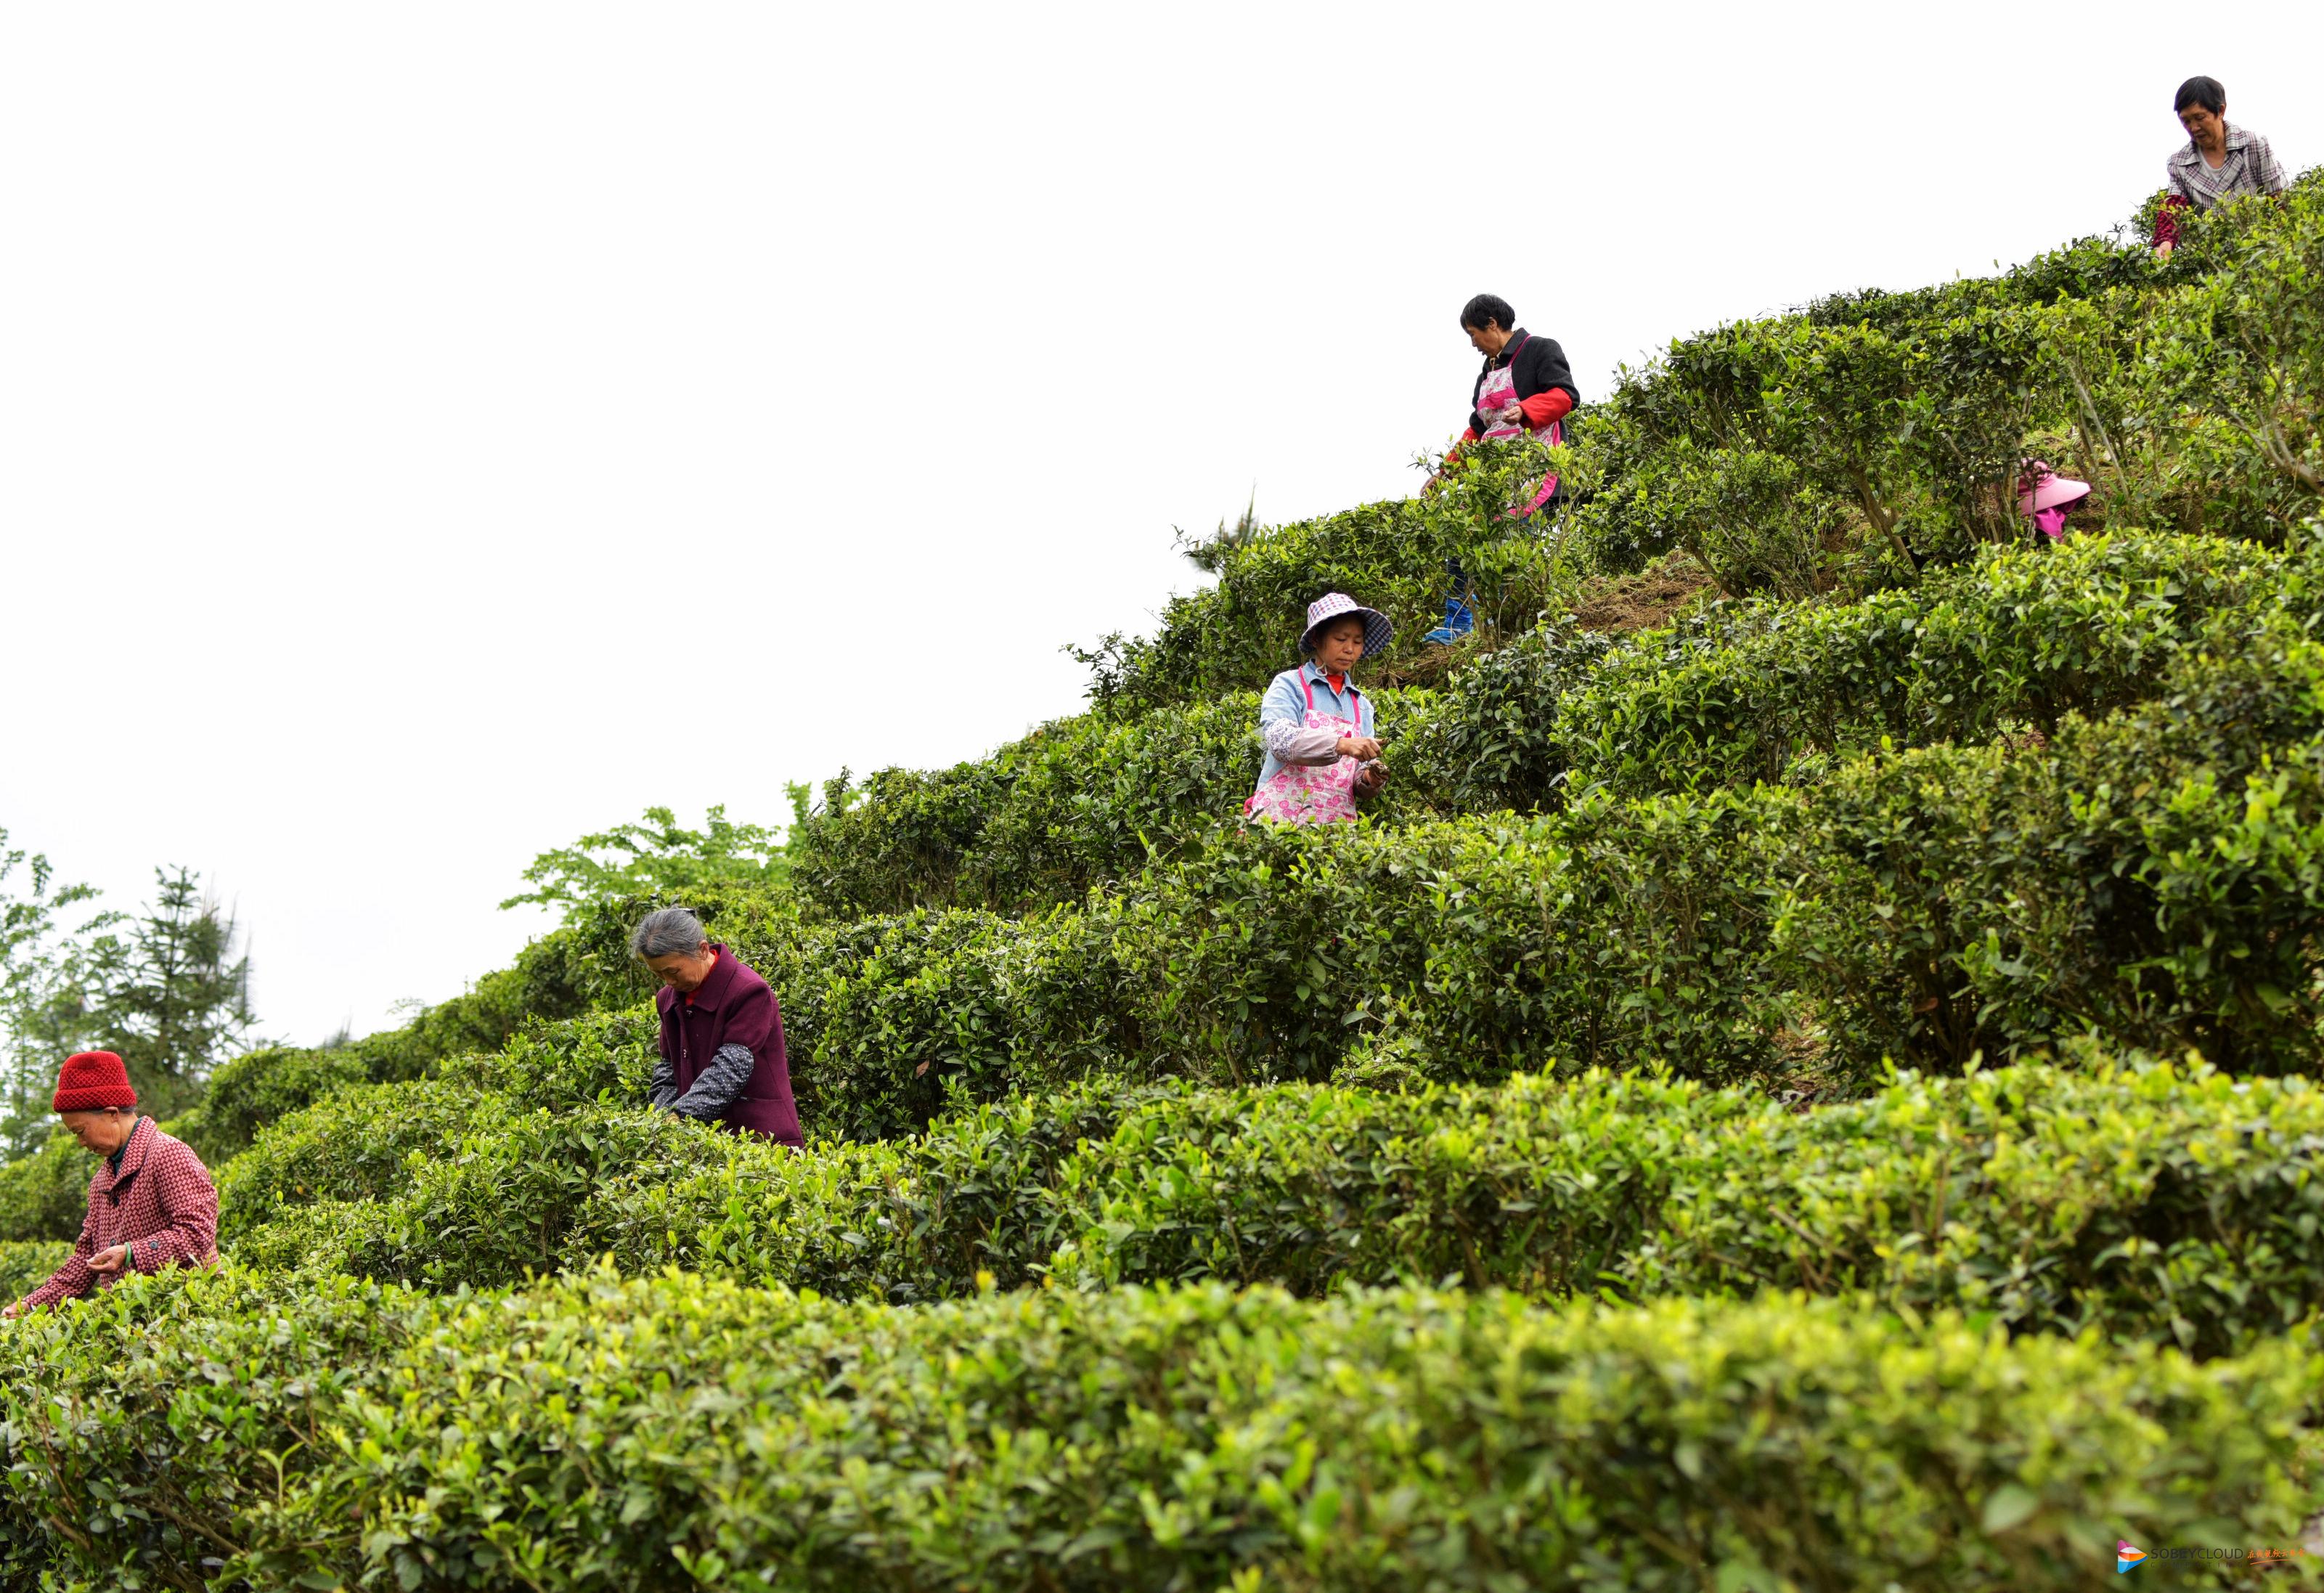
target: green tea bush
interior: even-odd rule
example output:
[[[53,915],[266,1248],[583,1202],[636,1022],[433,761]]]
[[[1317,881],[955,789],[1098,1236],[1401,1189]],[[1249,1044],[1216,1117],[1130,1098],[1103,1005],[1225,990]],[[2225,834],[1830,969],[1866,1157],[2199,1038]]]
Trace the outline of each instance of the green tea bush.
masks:
[[[2145,329],[2144,359],[2130,374],[2152,383],[2151,419],[2180,422],[2171,429],[2184,451],[2178,462],[2186,473],[2213,486],[2202,507],[2209,524],[2257,536],[2282,536],[2324,507],[2324,180],[2312,173],[2280,202],[2235,207],[2252,213],[2196,247],[2211,257],[2200,281],[2169,296]]]
[[[2324,454],[2317,445],[2318,268],[2324,263],[2324,180],[2309,174],[2279,200],[2227,206],[2194,221],[2167,267],[2135,241],[2085,240],[1999,278],[1908,292],[1840,296],[1794,315],[1735,324],[1674,343],[1661,358],[1625,377],[1569,451],[1568,474],[1584,500],[1568,521],[1569,554],[1608,573],[1633,568],[1673,548],[1685,548],[1732,595],[1864,592],[1919,578],[1924,566],[1954,563],[1985,544],[2024,540],[2012,500],[2020,459],[2036,453],[2099,489],[2085,518],[2277,540],[2315,515],[2324,486]]]
[[[1437,1078],[1481,1080],[1541,1065],[1671,1066],[1704,1079],[1771,1076],[1810,1058],[1828,1086],[1867,1076],[1883,1057],[1949,1070],[2091,1029],[2166,1053],[2191,1047],[2260,1072],[2313,1068],[2318,1002],[2304,949],[2316,931],[2313,743],[2324,732],[2318,647],[2290,612],[2266,611],[2223,657],[2181,649],[2149,672],[2153,700],[2089,720],[2067,711],[2051,736],[1840,760],[1821,784],[1625,800],[1598,787],[1552,815],[1231,833],[1084,907],[1019,920],[955,909],[831,925],[778,915],[738,927],[737,952],[772,981],[784,1007],[796,1086],[810,1130],[853,1139],[914,1132],[957,1098],[985,1101],[1099,1072],[1227,1082],[1316,1078],[1395,1043]],[[650,1060],[650,1026],[641,1010],[628,1037],[549,1099],[635,1099]]]
[[[577,1271],[602,1258],[633,1276],[672,1266],[743,1281],[902,1302],[946,1298],[975,1290],[982,1277],[1014,1286],[1041,1277],[1053,1253],[1088,1223],[1059,1187],[1060,1168],[1088,1143],[1109,1141],[1124,1118],[1149,1100],[1176,1099],[1172,1086],[1131,1086],[1109,1079],[958,1110],[909,1141],[818,1146],[803,1156],[743,1139],[726,1142],[724,1164],[677,1180],[622,1174],[606,1182],[576,1220],[563,1262]]]
[[[788,1016],[797,1009],[800,1054],[812,1061],[793,1069],[795,1089],[816,1131],[854,1139],[916,1131],[954,1098],[990,1100],[1017,1090],[1047,1087],[1149,1053],[1137,992],[1128,988],[1112,915],[1059,909],[1037,919],[1013,920],[974,912],[917,913],[861,922],[812,939],[817,960],[788,986],[778,986]]]
[[[97,1164],[60,1127],[36,1153],[0,1165],[0,1241],[70,1240],[78,1238],[87,1208],[87,1193]]]
[[[0,1301],[17,1299],[46,1280],[71,1254],[73,1245],[61,1239],[29,1241],[22,1240],[0,1241]]]
[[[2075,1067],[2026,1066],[1950,1081],[1902,1077],[1868,1099],[1798,1113],[1748,1091],[1709,1091],[1683,1082],[1593,1075],[1568,1087],[1526,1076],[1497,1088],[1383,1096],[1333,1088],[1199,1092],[1145,1101],[1056,1171],[1056,1204],[1087,1227],[1041,1270],[1058,1281],[1265,1280],[1315,1294],[1346,1282],[1446,1281],[1556,1294],[1702,1294],[1775,1287],[1864,1294],[1907,1313],[1950,1307],[1988,1313],[2015,1331],[2098,1331],[2218,1355],[2284,1331],[2324,1308],[2324,1093],[2310,1082],[2244,1082],[2201,1067],[2124,1066],[2083,1056]]]
[[[1790,981],[1820,996],[1838,1048],[1958,1065],[1977,1051],[2010,1052],[2086,1028],[2162,1052],[2195,1048],[2231,1067],[2265,1073],[2314,1069],[2324,1003],[2310,948],[2324,919],[2324,649],[2282,615],[2228,658],[2184,658],[2163,676],[2155,700],[2096,723],[2071,720],[2041,750],[1934,748],[1861,760],[1838,771],[1782,825],[1772,944]]]
[[[1764,955],[1763,876],[1748,800],[1717,792],[1704,798],[1622,804],[1597,796],[1552,818],[1457,821],[1404,829],[1260,827],[1129,890],[1122,940],[1133,982],[1151,1004],[1149,1047],[1176,1054],[1196,1077],[1244,1081],[1325,1078],[1360,1036],[1386,1023],[1422,1032],[1445,1078],[1487,1078],[1561,1059],[1568,1064],[1669,1065],[1698,1076],[1725,1078],[1764,1071],[1780,1017]]]
[[[602,1257],[633,1274],[671,1266],[841,1295],[930,1300],[974,1291],[979,1274],[1028,1279],[1084,1220],[1055,1195],[1056,1170],[1084,1140],[1110,1137],[1126,1111],[1157,1092],[1102,1083],[960,1110],[918,1140],[822,1145],[807,1155],[634,1108],[509,1114],[493,1101],[444,1137],[440,1153],[410,1157],[410,1176],[390,1195],[346,1198],[327,1185],[314,1204],[284,1204],[235,1240],[234,1257],[262,1267],[319,1266],[438,1288],[518,1283],[529,1273],[587,1269]]]
[[[2324,1093],[2308,1081],[2269,1082],[2078,1054],[2070,1066],[2028,1065],[1958,1079],[1895,1078],[1867,1099],[1799,1112],[1757,1091],[1634,1075],[1521,1075],[1492,1089],[1428,1087],[1397,1096],[1341,1087],[1274,1086],[1241,1091],[1096,1083],[960,1110],[909,1141],[820,1146],[807,1156],[630,1109],[512,1114],[488,1102],[388,1199],[347,1199],[361,1184],[323,1187],[323,1204],[286,1206],[234,1247],[245,1265],[318,1265],[438,1287],[501,1285],[606,1258],[632,1276],[667,1268],[901,1303],[1047,1281],[1084,1286],[1211,1278],[1321,1294],[1345,1283],[1454,1282],[1548,1294],[1695,1294],[1780,1287],[1868,1296],[1899,1311],[1982,1311],[2015,1331],[2098,1331],[2218,1356],[2287,1330],[2324,1307]]]
[[[666,1183],[725,1160],[733,1137],[662,1111],[595,1106],[566,1111],[515,1109],[501,1099],[481,1102],[464,1126],[442,1135],[437,1147],[407,1156],[407,1176],[388,1198],[345,1199],[336,1184],[323,1205],[278,1205],[275,1220],[242,1232],[234,1254],[247,1265],[280,1269],[316,1266],[439,1289],[503,1284],[554,1270],[565,1260],[575,1218],[610,1178]]]
[[[1017,912],[1082,898],[1092,888],[1137,871],[1157,849],[1167,854],[1182,833],[1239,820],[1262,761],[1256,693],[1242,692],[1207,704],[1162,708],[1128,720],[1091,714],[1051,723],[986,759],[928,775],[885,769],[864,783],[859,800],[830,802],[794,833],[791,867],[799,888],[818,908],[832,916],[859,916],[954,905]],[[1425,693],[1375,693],[1384,728],[1397,724],[1425,700]]]
[[[586,1017],[528,1026],[500,1050],[450,1058],[438,1066],[438,1078],[503,1097],[520,1106],[558,1107],[592,1101],[617,1102],[644,1100],[658,1056],[659,1014],[650,1002],[632,1008],[592,1013]]]
[[[211,1165],[222,1164],[245,1148],[261,1128],[339,1090],[372,1082],[368,1061],[351,1046],[322,1049],[267,1045],[226,1062],[213,1072],[201,1101],[173,1124],[173,1131]]]
[[[623,937],[607,934],[602,910],[545,935],[521,953],[514,967],[487,975],[470,992],[420,1012],[408,1025],[331,1048],[266,1045],[228,1061],[213,1073],[201,1100],[170,1127],[215,1168],[246,1149],[260,1128],[330,1094],[363,1083],[405,1082],[426,1077],[450,1057],[498,1051],[528,1023],[576,1017],[600,1004],[605,993],[635,986]]]
[[[1400,1290],[1302,1301],[1263,1288],[996,1294],[932,1307],[848,1305],[680,1276],[421,1300],[379,1285],[229,1271],[147,1279],[0,1336],[0,1429],[10,1447],[0,1550],[6,1576],[281,1587],[378,1582],[453,1588],[1045,1586],[1058,1588],[1394,1585],[1691,1589],[1711,1585],[2077,1588],[2105,1573],[2114,1539],[2289,1543],[2309,1503],[2301,1456],[2324,1365],[2298,1340],[2199,1367],[2171,1352],[2056,1338],[2007,1339],[1948,1314],[1914,1328],[1889,1314],[1803,1299],[1544,1311],[1519,1295]]]
[[[1567,788],[1599,782],[1632,795],[1816,776],[1829,760],[1880,747],[1979,741],[2028,728],[2049,732],[2067,713],[2103,714],[2149,694],[2168,658],[2209,642],[2232,647],[2235,616],[2318,607],[2314,543],[2282,554],[2213,538],[2130,534],[2074,539],[2060,548],[1999,553],[1857,604],[1729,603],[1674,628],[1617,640],[1551,621],[1462,668],[1444,691],[1379,693],[1397,779],[1370,812],[1388,824],[1435,814],[1554,807]],[[925,776],[884,770],[853,803],[833,804],[800,829],[794,861],[801,889],[825,915],[841,917],[958,904],[1015,912],[1074,901],[1149,864],[1180,860],[1235,826],[1259,760],[1255,698],[1239,695],[1197,708],[1166,708],[1127,722],[1095,714],[1057,723],[985,760]]]
[[[2283,554],[2209,537],[2129,534],[2073,539],[2055,548],[1984,553],[1971,566],[1854,603],[1728,604],[1673,627],[1615,640],[1552,623],[1462,670],[1394,759],[1398,769],[1447,812],[1553,806],[1563,788],[1599,783],[1629,795],[1784,780],[1812,784],[1834,759],[1891,746],[1979,742],[2026,729],[2052,733],[2066,714],[2101,714],[2152,695],[2166,662],[2192,650],[2233,651],[2272,612],[2307,618],[2320,607],[2315,541],[2307,537]]]
[[[407,1186],[414,1156],[429,1160],[481,1111],[506,1109],[505,1098],[483,1094],[465,1082],[429,1080],[358,1087],[331,1094],[261,1130],[250,1149],[215,1172],[220,1198],[219,1240],[228,1248],[244,1233],[273,1217],[283,1207],[319,1198],[347,1200],[387,1195]]]
[[[1487,638],[1521,633],[1577,583],[1543,516],[1511,520],[1508,511],[1526,502],[1551,463],[1546,452],[1529,441],[1479,446],[1436,489],[1410,499],[1382,502],[1194,549],[1195,562],[1216,578],[1213,587],[1170,600],[1155,637],[1129,640],[1114,636],[1082,657],[1094,668],[1090,697],[1094,710],[1118,719],[1262,687],[1274,674],[1295,664],[1307,605],[1328,591],[1340,590],[1389,615],[1397,626],[1394,642],[1371,666],[1393,675],[1430,652],[1424,635],[1439,622],[1451,583],[1444,561],[1459,557],[1472,581],[1478,621]]]
[[[520,953],[513,967],[484,976],[471,992],[425,1009],[402,1027],[353,1042],[347,1049],[374,1082],[420,1078],[442,1058],[466,1052],[496,1049],[527,1020],[576,1016],[591,1005],[590,990],[606,976],[604,949],[561,929],[544,936]],[[619,961],[624,971],[628,961],[624,946]]]
[[[1561,703],[1555,738],[1570,780],[1637,794],[1784,779],[1802,758],[1827,759],[1892,746],[1986,742],[2015,725],[2052,735],[2069,713],[2093,718],[2152,695],[2167,663],[2208,643],[2234,649],[2265,611],[2308,618],[2322,608],[2312,546],[2292,558],[2207,537],[2089,537],[2052,548],[1985,557],[1977,566],[1848,606],[1729,615],[1646,639],[1610,657]]]

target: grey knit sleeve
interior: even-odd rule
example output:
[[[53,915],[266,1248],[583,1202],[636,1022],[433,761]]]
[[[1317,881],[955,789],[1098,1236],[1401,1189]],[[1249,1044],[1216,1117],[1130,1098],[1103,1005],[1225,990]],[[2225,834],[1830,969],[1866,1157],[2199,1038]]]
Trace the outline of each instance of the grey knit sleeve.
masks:
[[[1303,765],[1326,764],[1336,760],[1339,732],[1331,727],[1310,729],[1295,721],[1272,720],[1262,724],[1262,736],[1268,751],[1281,763]]]
[[[648,1093],[650,1105],[661,1109],[671,1107],[678,1096],[674,1066],[667,1057],[658,1055],[650,1078]]]
[[[670,1110],[702,1120],[717,1117],[739,1097],[755,1070],[755,1055],[750,1048],[735,1043],[721,1045],[711,1061],[683,1096],[673,1101]]]

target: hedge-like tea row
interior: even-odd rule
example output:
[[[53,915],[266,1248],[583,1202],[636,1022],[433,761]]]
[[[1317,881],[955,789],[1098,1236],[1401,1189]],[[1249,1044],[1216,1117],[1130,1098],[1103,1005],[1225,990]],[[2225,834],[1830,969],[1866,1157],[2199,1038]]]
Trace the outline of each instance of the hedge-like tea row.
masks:
[[[1668,1066],[1705,1080],[1806,1073],[1823,1088],[1867,1077],[1882,1058],[1950,1070],[2089,1030],[2166,1054],[2192,1047],[2241,1072],[2312,1071],[2324,1002],[2307,948],[2324,925],[2324,648],[2280,613],[2227,658],[2181,657],[2155,678],[2153,699],[2091,723],[2070,716],[2044,745],[1930,748],[1843,761],[1822,784],[1620,801],[1600,790],[1550,816],[1234,833],[1084,907],[1020,920],[956,909],[836,925],[802,921],[785,900],[734,889],[692,893],[711,928],[769,978],[782,999],[801,1110],[810,1130],[849,1139],[913,1133],[954,1103],[1054,1087],[1096,1072],[1222,1082],[1323,1078],[1353,1063],[1368,1076],[1486,1080],[1544,1065]],[[650,1026],[624,1018],[618,1041],[594,1019],[527,1043],[595,1045],[599,1090],[644,1068]],[[640,902],[605,908],[565,933],[612,970],[600,998],[627,999],[639,987],[613,948]]]
[[[918,907],[972,906],[1014,912],[1081,900],[1091,889],[1134,873],[1158,850],[1167,856],[1185,832],[1208,830],[1239,817],[1264,755],[1257,730],[1258,694],[1240,692],[1206,704],[1161,708],[1127,720],[1093,713],[1053,723],[982,759],[939,771],[881,770],[856,791],[827,787],[824,808],[795,829],[789,845],[794,882],[808,903],[835,918],[895,913]],[[1385,729],[1417,722],[1428,713],[1429,691],[1385,688],[1372,693]]]
[[[2314,543],[2279,554],[2213,538],[2123,535],[2075,539],[2055,548],[2001,555],[1851,605],[1742,604],[1577,660],[1573,639],[1548,629],[1458,677],[1409,750],[1416,784],[1467,808],[1547,805],[1557,787],[1600,785],[1629,796],[1780,780],[1812,785],[1827,761],[1881,748],[1984,743],[2015,728],[2052,734],[2070,713],[2095,718],[2153,695],[2174,659],[2193,648],[2231,652],[2276,612],[2305,621],[2324,605]]]
[[[2159,704],[2075,730],[2040,752],[1955,749],[1831,766],[1806,795],[1711,791],[1661,806],[1593,796],[1547,821],[1410,828],[1363,841],[1181,833],[1162,887],[1137,886],[1134,939],[1123,944],[1120,898],[1023,922],[959,912],[807,925],[788,898],[732,889],[694,893],[715,925],[774,979],[787,1008],[803,1105],[834,1133],[898,1133],[940,1109],[945,1078],[967,1073],[981,1095],[1110,1065],[1222,1077],[1319,1077],[1385,1018],[1439,1076],[1480,1076],[1545,1059],[1610,1060],[1644,1049],[1713,1073],[1769,1066],[1769,1036],[1800,1022],[1830,1029],[1849,1067],[1886,1054],[1953,1065],[1976,1048],[2012,1049],[2087,1023],[2163,1049],[2193,1043],[2243,1066],[2297,1065],[2306,988],[2295,925],[2237,926],[2196,972],[2210,1011],[2184,1011],[2178,968],[2144,875],[2160,865],[2134,812],[2089,810],[2080,794],[2112,789],[2183,833],[2194,813],[2155,774],[2213,769],[2212,842],[2188,836],[2198,873],[2171,889],[2240,913],[2237,787],[2268,752],[2170,704],[2201,699],[2231,721],[2258,678],[2278,700],[2301,692],[2296,629],[2311,603],[2307,550],[2277,556],[2200,539],[2122,538],[1987,563],[1968,576],[1864,605],[1731,626],[1718,647],[1670,637],[1652,668],[1584,638],[1563,652],[1549,631],[1473,666],[1412,741],[1413,785],[1481,801],[1546,801],[1567,778],[1689,766],[1705,779],[1864,742],[1979,736],[2012,717],[2060,729],[2059,715],[2148,693]],[[1130,860],[1124,824],[1139,814],[1068,793],[1080,743],[1065,756],[1033,758],[966,852],[938,861],[895,838],[915,827],[913,796],[855,808],[851,892],[903,897],[975,874],[997,892],[994,857],[1048,857],[1010,876],[1078,882]],[[216,1161],[241,1147],[255,1125],[356,1079],[410,1076],[438,1064],[458,1025],[327,1053],[263,1051],[221,1068],[210,1101],[174,1128]],[[641,902],[591,906],[487,984],[505,997],[479,1044],[493,1045],[521,1019],[641,998],[622,940]],[[61,1237],[76,1230],[80,1179],[36,1158],[0,1172],[0,1237]],[[1448,891],[1482,938],[1446,946],[1434,892]],[[2298,740],[2319,722],[2274,704],[2268,735]],[[1337,880],[1313,903],[1278,889],[1312,884],[1319,845]],[[1569,693],[1590,712],[1527,717],[1525,704]],[[1088,719],[1077,730],[1134,741],[1150,730]],[[842,865],[802,852],[801,879],[838,879]],[[2186,651],[2207,634],[2223,651],[2208,666]],[[2007,824],[1955,823],[2003,803]],[[2048,924],[2007,923],[2039,898]]]
[[[2163,268],[2136,245],[2078,245],[2012,277],[1914,293],[1848,296],[1794,316],[1737,323],[1679,342],[1591,411],[1568,468],[1584,500],[1568,522],[1569,550],[1610,572],[1683,547],[1731,593],[1863,591],[1961,558],[1981,544],[2025,539],[2011,499],[2029,446],[2099,490],[2077,519],[2279,540],[2318,512],[2324,472],[2314,421],[2324,390],[2315,283],[2324,262],[2324,178],[2310,172],[2280,199],[2218,207]]]
[[[1596,1073],[1568,1084],[1524,1075],[1497,1089],[1382,1094],[1360,1089],[1163,1090],[1102,1084],[961,1112],[913,1141],[823,1146],[808,1156],[701,1132],[637,1110],[513,1110],[502,1096],[438,1122],[389,1189],[355,1167],[337,1180],[289,1187],[273,1139],[304,1140],[317,1125],[295,1120],[263,1137],[227,1200],[229,1248],[249,1265],[318,1265],[439,1288],[498,1285],[607,1257],[633,1276],[669,1266],[848,1296],[926,1301],[970,1292],[978,1280],[1102,1284],[1219,1278],[1320,1294],[1340,1284],[1453,1281],[1559,1295],[1614,1290],[1637,1297],[1780,1287],[1865,1294],[1902,1311],[1986,1311],[2014,1330],[2099,1331],[2216,1356],[2324,1310],[2324,1089],[2082,1058],[2077,1068],[2031,1065],[1951,1081],[1902,1079],[1867,1100],[1798,1113],[1756,1092]]]
[[[2172,1353],[2040,1336],[2013,1341],[1944,1315],[1918,1329],[1827,1301],[1541,1310],[1520,1296],[1395,1291],[1303,1302],[1269,1290],[1005,1294],[919,1309],[835,1303],[681,1276],[422,1301],[374,1285],[227,1272],[141,1280],[91,1306],[0,1332],[0,1429],[10,1443],[0,1576],[284,1588],[364,1583],[447,1588],[1323,1588],[2082,1587],[2107,1571],[2116,1540],[2290,1544],[2310,1497],[2301,1469],[2324,1362],[2301,1340],[2199,1367]]]
[[[1397,781],[1373,811],[1391,824],[1421,815],[1555,807],[1565,790],[1599,784],[1626,796],[1816,776],[1818,763],[1880,748],[1987,741],[2012,728],[2052,733],[2069,713],[2099,715],[2150,695],[2175,657],[2205,644],[2233,651],[2243,630],[2280,611],[2305,618],[2319,608],[2317,548],[2307,541],[2285,554],[2213,538],[2130,534],[2075,539],[2059,548],[1998,555],[1856,604],[1731,604],[1674,629],[1613,640],[1554,622],[1467,665],[1443,691],[1379,693]],[[839,788],[795,836],[794,870],[801,891],[823,912],[844,917],[953,905],[1017,910],[1070,901],[1233,824],[1259,762],[1254,696],[1243,693],[1198,707],[1169,707],[1126,721],[1097,713],[1055,723],[988,758],[927,775],[890,769],[872,777],[852,806]]]

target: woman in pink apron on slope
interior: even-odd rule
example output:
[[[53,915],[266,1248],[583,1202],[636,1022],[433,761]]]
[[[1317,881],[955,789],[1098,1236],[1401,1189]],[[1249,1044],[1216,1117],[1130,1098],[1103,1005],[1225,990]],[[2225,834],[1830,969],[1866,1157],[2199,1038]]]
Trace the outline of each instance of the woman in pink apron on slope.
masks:
[[[1578,402],[1578,392],[1562,347],[1554,339],[1536,336],[1517,327],[1510,305],[1497,296],[1482,293],[1470,299],[1461,313],[1461,327],[1485,361],[1473,387],[1468,426],[1443,462],[1449,469],[1464,446],[1480,441],[1496,441],[1529,436],[1554,447],[1563,441],[1562,423]],[[1469,634],[1474,626],[1467,578],[1458,560],[1447,560],[1454,591],[1446,602],[1444,623],[1424,639],[1432,643],[1447,644]],[[1554,473],[1546,476],[1525,507],[1512,511],[1511,518],[1523,519],[1537,514],[1555,495],[1560,483]]]
[[[1310,604],[1300,647],[1306,661],[1277,676],[1262,698],[1259,724],[1267,753],[1255,793],[1246,803],[1246,815],[1289,824],[1322,824],[1353,819],[1358,801],[1375,793],[1386,781],[1372,703],[1348,677],[1353,666],[1387,647],[1394,631],[1387,615],[1359,604],[1346,594],[1330,593]]]

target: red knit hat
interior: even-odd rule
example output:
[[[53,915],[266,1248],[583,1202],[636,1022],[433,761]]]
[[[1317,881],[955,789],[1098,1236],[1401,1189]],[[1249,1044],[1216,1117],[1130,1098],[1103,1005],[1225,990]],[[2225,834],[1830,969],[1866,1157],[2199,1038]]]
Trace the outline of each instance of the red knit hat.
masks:
[[[51,1103],[57,1112],[134,1107],[137,1099],[121,1058],[115,1053],[100,1051],[76,1054],[66,1060]]]

